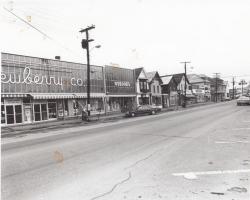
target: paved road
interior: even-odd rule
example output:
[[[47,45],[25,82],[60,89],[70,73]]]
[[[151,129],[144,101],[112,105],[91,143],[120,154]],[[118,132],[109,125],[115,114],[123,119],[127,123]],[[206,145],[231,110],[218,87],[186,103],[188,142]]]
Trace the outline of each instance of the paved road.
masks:
[[[72,132],[72,137],[66,137],[56,140],[38,143],[21,147],[17,146],[2,152],[2,199],[17,200],[36,200],[44,199],[49,200],[64,199],[77,200],[112,199],[116,200],[125,199],[146,199],[150,200],[159,199],[177,199],[181,200],[185,199],[224,199],[245,200],[250,198],[250,107],[237,107],[234,102],[228,102],[172,113],[166,113],[161,115],[149,116],[125,120],[117,124],[96,127],[88,130],[72,129],[67,129],[68,133]]]

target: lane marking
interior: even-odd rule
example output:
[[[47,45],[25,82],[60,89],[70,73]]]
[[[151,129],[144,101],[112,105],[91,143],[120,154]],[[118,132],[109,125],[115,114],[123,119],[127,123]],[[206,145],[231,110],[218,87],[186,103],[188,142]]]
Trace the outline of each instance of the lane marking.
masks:
[[[215,143],[220,144],[228,144],[241,143],[250,143],[249,141],[215,141]]]
[[[250,127],[245,127],[247,128],[235,128],[231,130],[250,130]]]
[[[187,179],[197,179],[197,176],[200,175],[212,175],[225,174],[229,174],[246,173],[250,173],[250,169],[242,169],[238,170],[227,170],[211,171],[198,172],[194,172],[178,173],[174,173],[171,175],[176,176],[182,176]]]

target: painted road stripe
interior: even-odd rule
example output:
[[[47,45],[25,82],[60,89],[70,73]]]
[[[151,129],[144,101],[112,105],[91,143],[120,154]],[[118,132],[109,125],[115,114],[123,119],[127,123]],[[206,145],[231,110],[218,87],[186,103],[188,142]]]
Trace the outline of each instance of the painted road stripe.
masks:
[[[171,175],[176,176],[182,176],[188,179],[197,179],[197,176],[200,175],[210,175],[225,174],[229,174],[246,173],[250,173],[250,169],[242,169],[238,170],[227,170],[211,171],[198,172],[194,172],[178,173],[174,173]]]
[[[250,127],[245,127],[247,128],[235,128],[231,130],[250,130]]]
[[[215,141],[215,143],[220,144],[227,144],[240,143],[250,143],[249,141]]]

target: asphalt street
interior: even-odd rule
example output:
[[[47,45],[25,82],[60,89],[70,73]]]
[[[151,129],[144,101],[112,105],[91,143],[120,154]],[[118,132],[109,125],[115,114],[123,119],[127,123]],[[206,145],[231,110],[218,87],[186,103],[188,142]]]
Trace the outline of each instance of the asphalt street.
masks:
[[[93,200],[97,199],[108,200],[112,199],[116,200],[125,199],[131,200],[138,199],[152,200],[156,199],[183,200],[199,199],[212,200],[220,199],[224,200],[250,200],[250,106],[236,106],[236,102],[225,102],[182,111],[150,116],[137,117],[106,124],[102,124],[85,129],[80,127],[61,130],[67,137],[50,138],[41,142],[29,143],[25,145],[14,145],[10,148],[2,150],[2,200],[55,200],[59,199],[82,200]],[[50,134],[50,130],[45,134]]]

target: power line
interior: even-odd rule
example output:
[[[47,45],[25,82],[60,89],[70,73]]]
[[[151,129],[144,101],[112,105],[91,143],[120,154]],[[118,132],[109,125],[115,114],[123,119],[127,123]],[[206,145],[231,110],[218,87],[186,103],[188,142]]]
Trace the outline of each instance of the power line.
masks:
[[[3,7],[6,11],[10,13],[23,22],[34,29],[35,30],[39,32],[41,34],[46,38],[47,38],[52,41],[56,43],[62,48],[76,55],[78,55],[74,53],[76,52],[74,52],[67,47],[61,44],[53,38],[47,34],[36,27],[22,18],[20,17],[10,10],[4,7]]]
[[[17,15],[11,11],[4,7],[3,7],[6,11],[10,13],[20,20],[28,25],[40,33],[45,37],[49,39],[54,40],[52,38],[45,33],[34,26],[22,18]]]

